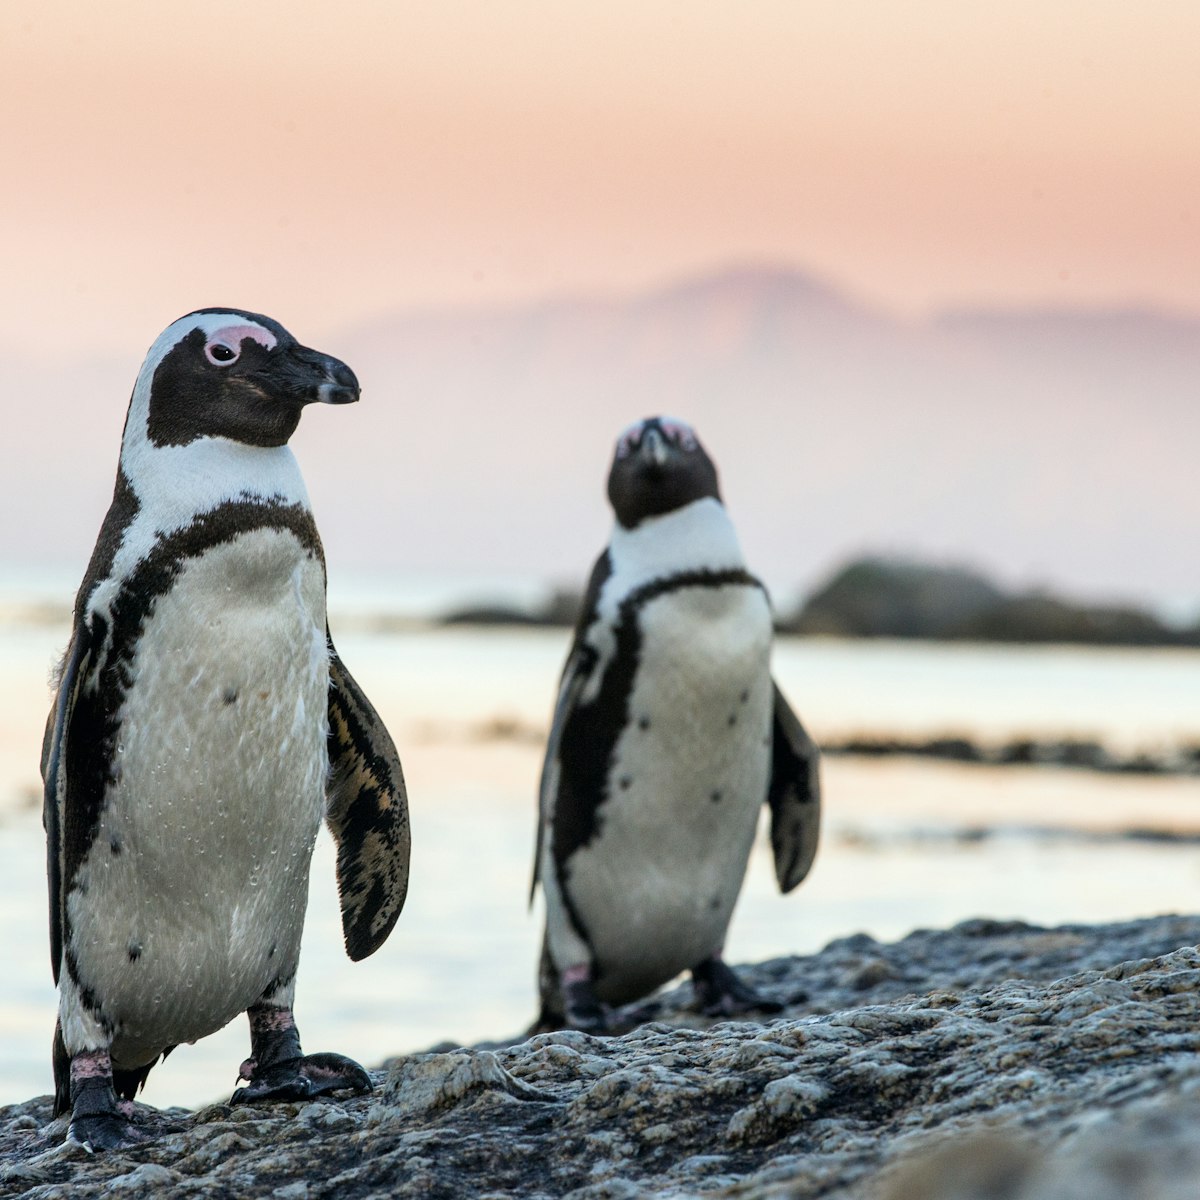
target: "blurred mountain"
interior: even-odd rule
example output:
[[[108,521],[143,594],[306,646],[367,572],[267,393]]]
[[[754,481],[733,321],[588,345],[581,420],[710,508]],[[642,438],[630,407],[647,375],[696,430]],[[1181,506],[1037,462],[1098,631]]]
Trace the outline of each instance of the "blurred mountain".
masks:
[[[354,365],[365,391],[356,409],[309,411],[295,439],[333,564],[408,570],[508,572],[576,584],[608,537],[604,482],[614,437],[629,421],[663,411],[692,421],[714,457],[749,560],[785,602],[828,564],[868,547],[925,558],[969,558],[1013,585],[1039,583],[1106,599],[1200,604],[1200,579],[1191,549],[1200,518],[1193,449],[1200,441],[1200,322],[1142,311],[955,311],[924,321],[898,320],[800,271],[762,267],[717,272],[630,297],[564,297],[504,308],[399,313],[319,339],[295,332]],[[111,484],[125,400],[136,370],[92,363],[85,387],[80,363],[23,364],[18,350],[6,357],[8,394],[32,402],[29,430],[0,447],[0,486],[10,514],[0,555],[51,544],[86,558]]]

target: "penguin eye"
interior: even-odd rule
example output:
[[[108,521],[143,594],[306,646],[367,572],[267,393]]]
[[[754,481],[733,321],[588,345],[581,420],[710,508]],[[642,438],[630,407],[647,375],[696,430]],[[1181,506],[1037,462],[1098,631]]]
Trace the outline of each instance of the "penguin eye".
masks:
[[[237,360],[240,355],[240,349],[233,347],[222,341],[212,341],[205,346],[205,355],[209,362],[216,366],[222,367],[230,365]]]
[[[633,452],[640,441],[643,427],[640,423],[629,428],[619,437],[615,451],[616,460],[623,459]]]
[[[660,422],[660,426],[664,433],[682,449],[686,451],[696,450],[699,444],[692,428],[682,421],[670,419],[665,419]]]

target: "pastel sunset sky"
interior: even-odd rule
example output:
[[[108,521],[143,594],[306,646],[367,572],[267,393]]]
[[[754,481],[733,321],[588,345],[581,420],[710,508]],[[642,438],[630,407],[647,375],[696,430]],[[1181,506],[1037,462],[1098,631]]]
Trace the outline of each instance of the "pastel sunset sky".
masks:
[[[1200,314],[1200,7],[1191,0],[1016,0],[987,6],[952,0],[748,0],[505,0],[353,0],[337,5],[285,0],[59,1],[43,5],[6,5],[0,13],[0,99],[7,181],[1,201],[4,340],[36,345],[144,348],[168,318],[203,303],[233,303],[288,315],[290,325],[322,334],[383,310],[504,300],[568,292],[620,292],[732,261],[784,262],[810,269],[891,310],[918,314],[951,302],[1086,304],[1133,301]]]
[[[937,374],[910,385],[849,333],[837,344],[799,318],[798,372],[772,403],[748,386],[703,407],[703,371],[668,409],[704,422],[755,562],[785,588],[811,582],[846,554],[882,548],[975,562],[1014,581],[1150,600],[1191,615],[1200,601],[1193,559],[1179,554],[1200,520],[1195,482],[1194,323],[1200,316],[1200,5],[1194,0],[836,0],[350,0],[336,5],[295,0],[58,0],[0,7],[0,116],[6,172],[0,198],[0,371],[7,402],[23,405],[22,437],[0,445],[0,560],[53,559],[81,571],[110,493],[124,404],[146,348],[170,320],[199,306],[230,305],[272,314],[308,344],[349,357],[364,376],[364,401],[352,419],[306,418],[297,446],[333,559],[371,560],[375,521],[394,521],[393,562],[404,568],[509,570],[569,580],[582,573],[604,537],[603,474],[616,430],[663,403],[649,371],[632,390],[600,351],[563,384],[534,360],[560,351],[538,332],[528,375],[473,377],[454,394],[444,382],[472,353],[469,311],[574,296],[618,301],[737,267],[794,269],[894,322],[881,341],[912,335],[918,359],[947,307],[1148,310],[1169,316],[1165,357],[1135,319],[1110,366],[1103,320],[1073,346],[1070,377],[1043,370],[1025,334],[973,369],[969,331],[945,353],[965,383]],[[443,361],[418,332],[399,337],[401,316],[434,309],[459,320]],[[844,387],[826,388],[825,349]],[[410,358],[425,375],[400,387]],[[703,360],[703,333],[681,351]],[[559,329],[570,348],[583,325]]]

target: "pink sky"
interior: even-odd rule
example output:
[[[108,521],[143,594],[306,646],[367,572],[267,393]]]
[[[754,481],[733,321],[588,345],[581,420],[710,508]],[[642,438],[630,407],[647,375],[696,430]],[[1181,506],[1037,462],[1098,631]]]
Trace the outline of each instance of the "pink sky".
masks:
[[[255,3],[58,0],[54,5],[6,5],[0,15],[0,111],[7,164],[0,211],[6,279],[0,292],[5,344],[140,353],[172,317],[198,306],[224,302],[271,312],[312,342],[381,310],[594,290],[623,291],[730,260],[777,261],[810,268],[891,309],[917,313],[955,302],[1089,304],[1140,302],[1200,314],[1200,7],[1191,0],[1019,0],[989,7],[956,1],[650,0],[362,1],[338,5],[260,0]]]

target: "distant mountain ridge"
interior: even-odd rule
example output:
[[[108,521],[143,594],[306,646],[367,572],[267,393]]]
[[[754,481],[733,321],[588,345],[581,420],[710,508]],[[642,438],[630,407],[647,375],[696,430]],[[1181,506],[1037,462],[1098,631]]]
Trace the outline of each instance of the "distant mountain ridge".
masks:
[[[723,488],[751,562],[785,603],[797,588],[810,588],[826,565],[871,547],[887,553],[976,561],[1014,586],[1044,583],[1079,595],[1200,605],[1200,577],[1190,548],[1200,521],[1193,448],[1200,443],[1200,320],[1135,309],[1105,312],[959,309],[918,321],[892,316],[801,270],[746,266],[711,272],[625,297],[574,296],[468,310],[403,312],[365,322],[319,343],[353,365],[363,384],[363,403],[350,413],[307,413],[294,440],[331,554],[357,566],[520,573],[569,585],[583,578],[609,532],[603,486],[613,439],[625,423],[663,411],[692,421],[721,468]],[[5,362],[9,395],[31,397],[28,432],[0,447],[0,499],[21,516],[0,534],[0,554],[24,556],[51,542],[85,558],[110,493],[131,371],[111,363],[23,362],[18,351]],[[52,447],[53,468],[29,447]],[[80,513],[78,529],[62,512]]]
[[[929,338],[1038,342],[1093,350],[1117,343],[1135,349],[1200,356],[1200,315],[1190,316],[1143,305],[1096,306],[1083,308],[1038,306],[948,306],[923,318],[902,318],[855,298],[849,291],[804,270],[763,264],[731,266],[673,281],[641,292],[612,296],[568,293],[525,302],[444,308],[406,308],[385,314],[342,331],[353,342],[373,342],[410,333],[427,334],[436,331],[457,339],[462,333],[512,336],[531,330],[585,330],[600,337],[629,332],[648,321],[660,321],[675,334],[691,338],[699,333],[742,332],[744,344],[791,340],[804,346],[832,329],[901,338],[912,345]]]
[[[843,339],[848,332],[883,337],[898,323],[805,272],[763,267],[735,267],[623,297],[563,296],[520,304],[461,309],[399,311],[345,331],[348,341],[363,355],[392,350],[398,342],[424,356],[450,349],[469,356],[481,350],[507,349],[510,363],[523,348],[550,362],[621,349],[634,364],[681,351],[704,360],[773,347],[802,347],[820,344],[831,332]]]

